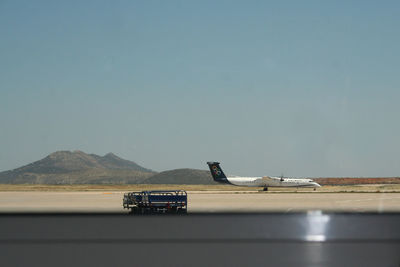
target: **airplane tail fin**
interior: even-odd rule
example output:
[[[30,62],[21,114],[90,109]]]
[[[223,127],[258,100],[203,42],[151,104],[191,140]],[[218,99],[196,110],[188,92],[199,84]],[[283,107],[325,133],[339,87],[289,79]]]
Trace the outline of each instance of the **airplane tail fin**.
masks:
[[[210,169],[211,174],[214,180],[214,181],[222,183],[229,183],[226,176],[219,165],[221,163],[217,162],[207,162],[208,165]]]

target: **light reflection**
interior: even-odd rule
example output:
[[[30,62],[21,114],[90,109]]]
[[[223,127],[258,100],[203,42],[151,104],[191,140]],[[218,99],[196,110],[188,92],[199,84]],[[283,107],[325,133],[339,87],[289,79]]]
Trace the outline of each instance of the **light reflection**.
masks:
[[[321,210],[318,210],[314,211],[309,211],[307,212],[307,216],[306,223],[307,221],[305,240],[311,242],[322,242],[326,241],[326,233],[328,228],[328,224],[330,220],[330,216],[325,214],[323,214]]]

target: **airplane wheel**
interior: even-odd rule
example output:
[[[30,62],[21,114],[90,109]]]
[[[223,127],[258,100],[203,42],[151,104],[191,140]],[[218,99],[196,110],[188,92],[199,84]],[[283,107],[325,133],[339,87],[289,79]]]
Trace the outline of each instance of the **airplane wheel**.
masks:
[[[268,187],[264,187],[266,188],[263,188],[263,191],[268,191]]]
[[[316,188],[312,189],[315,191],[316,191]]]

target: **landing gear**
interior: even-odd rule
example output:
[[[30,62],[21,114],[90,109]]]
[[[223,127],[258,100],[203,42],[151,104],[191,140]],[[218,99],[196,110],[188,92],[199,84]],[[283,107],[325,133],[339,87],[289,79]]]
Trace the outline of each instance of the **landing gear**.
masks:
[[[316,188],[313,188],[314,191],[316,191]]]
[[[264,186],[263,191],[268,191],[268,187],[265,187]]]

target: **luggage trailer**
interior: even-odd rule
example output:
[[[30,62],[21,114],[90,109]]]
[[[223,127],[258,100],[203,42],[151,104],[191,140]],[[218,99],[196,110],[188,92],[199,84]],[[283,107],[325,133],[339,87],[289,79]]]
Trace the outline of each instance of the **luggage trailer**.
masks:
[[[123,204],[124,209],[130,209],[130,214],[151,214],[160,213],[183,214],[187,214],[187,195],[186,191],[182,190],[171,190],[169,191],[150,191],[134,192],[124,193]]]

